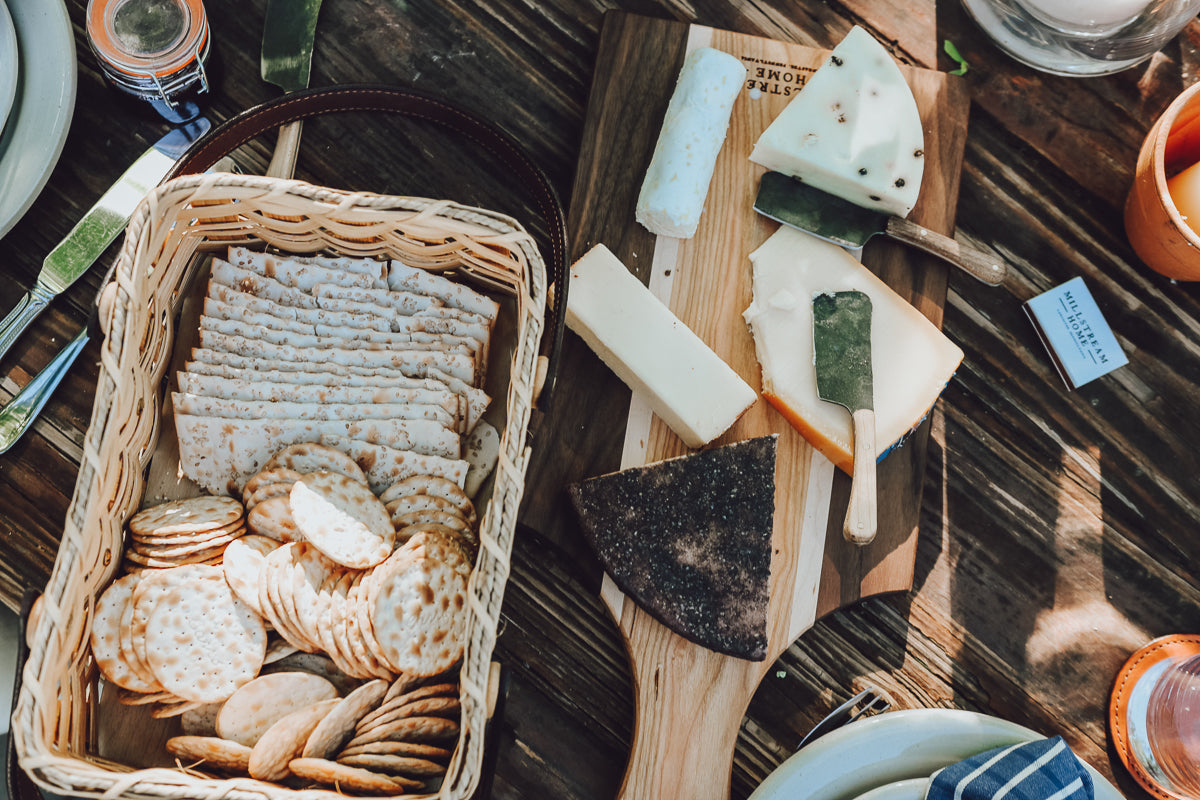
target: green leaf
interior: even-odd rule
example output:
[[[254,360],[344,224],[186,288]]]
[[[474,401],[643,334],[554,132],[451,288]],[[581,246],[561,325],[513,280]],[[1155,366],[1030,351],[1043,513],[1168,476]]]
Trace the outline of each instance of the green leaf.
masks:
[[[968,70],[969,66],[965,59],[960,54],[956,47],[949,39],[944,40],[943,49],[949,57],[959,65],[957,69],[948,74],[963,76]]]

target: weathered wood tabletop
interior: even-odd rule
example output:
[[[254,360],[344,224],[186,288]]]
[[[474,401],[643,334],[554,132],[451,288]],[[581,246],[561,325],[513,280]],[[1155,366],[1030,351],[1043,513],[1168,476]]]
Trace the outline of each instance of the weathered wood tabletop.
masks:
[[[950,39],[971,66],[964,79],[972,98],[957,209],[957,237],[1003,256],[1011,270],[1003,287],[992,288],[951,273],[942,327],[966,355],[931,417],[912,591],[872,597],[825,615],[768,669],[738,735],[731,795],[745,798],[829,709],[869,684],[887,691],[898,708],[944,707],[981,711],[1059,735],[1130,797],[1146,796],[1122,768],[1107,738],[1105,718],[1112,679],[1129,654],[1157,635],[1196,632],[1199,622],[1200,415],[1194,413],[1200,372],[1200,292],[1147,270],[1127,246],[1121,212],[1141,140],[1157,116],[1196,73],[1197,24],[1146,64],[1108,78],[1070,79],[1036,73],[1001,54],[952,0],[824,3],[801,0],[600,3],[581,1],[418,3],[378,0],[324,0],[314,56],[312,86],[373,81],[420,88],[481,112],[517,137],[543,166],[564,202],[571,197],[604,14],[612,9],[830,48],[856,23],[869,28],[904,64],[953,70],[940,45]],[[510,674],[490,794],[499,797],[610,798],[618,792],[633,735],[631,669],[615,625],[598,596],[599,568],[561,510],[563,481],[606,467],[624,422],[600,419],[565,430],[552,411],[545,427],[559,438],[534,453],[496,654]],[[42,258],[134,158],[167,126],[104,85],[84,34],[85,2],[68,0],[78,59],[79,90],[66,145],[44,191],[3,242],[0,308],[7,309],[33,284]],[[307,124],[297,175],[318,184],[391,193],[442,196],[502,210],[533,223],[527,203],[469,147],[411,123],[354,115]],[[50,571],[75,479],[98,370],[96,343],[91,343],[32,431],[0,460],[0,598],[14,608],[25,590],[41,588]],[[1129,365],[1074,392],[1065,389],[1021,307],[1026,299],[1082,275],[1130,358]],[[218,122],[279,93],[259,78],[259,41],[266,0],[207,0],[213,40],[208,116]],[[115,245],[99,264],[42,315],[0,364],[0,401],[8,400],[83,324]],[[244,146],[236,156],[247,172],[264,170],[272,141],[266,137]],[[568,333],[565,376],[578,375],[587,349]],[[559,412],[594,387],[563,383]],[[613,377],[595,376],[613,391]]]

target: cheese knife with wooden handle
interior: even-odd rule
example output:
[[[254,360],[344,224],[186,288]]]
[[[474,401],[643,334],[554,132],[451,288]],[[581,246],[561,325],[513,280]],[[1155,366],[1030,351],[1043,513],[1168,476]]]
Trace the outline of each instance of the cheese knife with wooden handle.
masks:
[[[853,467],[851,494],[843,531],[847,541],[862,545],[870,543],[875,537],[877,525],[875,421],[873,406],[873,379],[871,337],[872,304],[869,296],[859,290],[819,293],[812,299],[813,321],[814,361],[818,394],[821,400],[842,405],[851,412],[853,424]]]
[[[957,267],[983,283],[994,286],[1002,284],[1007,272],[1005,263],[999,258],[968,246],[951,237],[933,231],[907,219],[862,207],[778,172],[767,172],[762,176],[754,205],[756,211],[772,219],[848,248],[861,248],[874,234],[882,234],[935,256]]]

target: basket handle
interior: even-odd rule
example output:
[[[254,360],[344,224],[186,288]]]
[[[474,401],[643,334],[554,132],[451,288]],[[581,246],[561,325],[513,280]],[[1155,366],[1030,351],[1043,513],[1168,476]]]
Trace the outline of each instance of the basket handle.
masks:
[[[392,86],[365,84],[350,84],[293,92],[244,111],[213,128],[193,144],[163,181],[180,175],[203,172],[246,142],[288,123],[330,113],[359,112],[386,112],[431,121],[467,137],[500,161],[515,175],[522,186],[534,199],[540,215],[545,220],[551,250],[548,265],[551,283],[549,349],[546,377],[539,396],[539,405],[548,412],[557,373],[565,323],[568,277],[566,225],[562,206],[546,175],[525,153],[512,137],[485,119],[434,96]]]

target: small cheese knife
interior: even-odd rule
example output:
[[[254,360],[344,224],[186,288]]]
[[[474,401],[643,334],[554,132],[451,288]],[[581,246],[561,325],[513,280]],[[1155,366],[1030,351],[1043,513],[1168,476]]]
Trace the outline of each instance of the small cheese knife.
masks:
[[[881,233],[943,259],[988,285],[1001,285],[1006,275],[1006,266],[1001,260],[901,217],[861,207],[779,172],[767,172],[762,178],[753,208],[763,215],[787,225],[800,229],[844,247],[861,248],[871,236]]]
[[[36,283],[0,323],[0,360],[20,335],[54,297],[66,290],[93,264],[123,229],[138,204],[148,192],[158,184],[188,147],[210,128],[209,120],[201,117],[181,127],[172,129],[140,156],[45,258]]]
[[[859,290],[818,293],[812,298],[814,362],[818,395],[821,400],[842,405],[851,412],[853,425],[853,469],[851,494],[843,531],[846,540],[859,545],[869,544],[876,536],[877,524],[875,418],[873,407],[873,376],[871,338],[872,305],[869,296]]]

